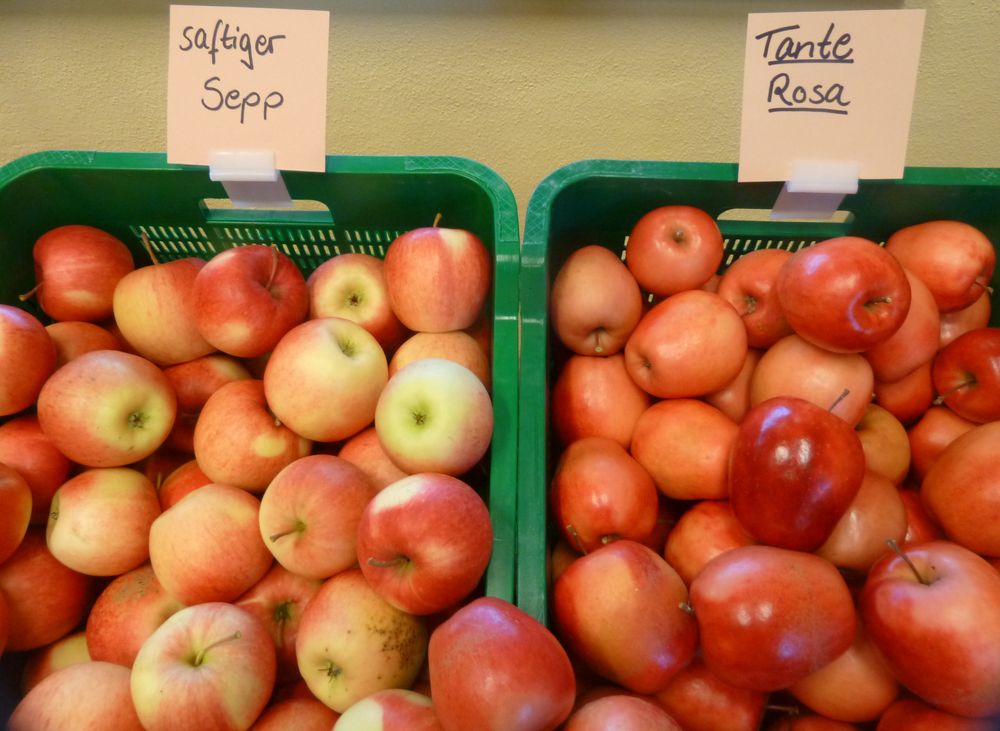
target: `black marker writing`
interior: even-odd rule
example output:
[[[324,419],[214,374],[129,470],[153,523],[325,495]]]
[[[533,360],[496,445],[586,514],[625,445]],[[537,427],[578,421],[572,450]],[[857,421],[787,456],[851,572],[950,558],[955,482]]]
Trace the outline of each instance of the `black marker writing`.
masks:
[[[275,42],[287,38],[282,34],[267,35],[262,33],[255,36],[245,32],[241,33],[238,25],[233,32],[230,25],[219,18],[210,32],[205,29],[187,25],[182,31],[182,42],[178,47],[180,51],[203,50],[210,56],[212,65],[216,64],[216,58],[220,50],[239,51],[245,56],[239,62],[252,71],[255,67],[255,57],[261,57],[275,53]]]
[[[281,107],[284,101],[283,95],[277,91],[271,91],[262,97],[260,93],[253,91],[245,94],[236,89],[225,91],[220,90],[216,85],[222,80],[217,75],[205,80],[203,87],[207,95],[200,100],[203,107],[210,111],[219,111],[223,109],[239,111],[240,124],[244,124],[248,110],[261,107],[263,121],[267,121],[269,111]]]

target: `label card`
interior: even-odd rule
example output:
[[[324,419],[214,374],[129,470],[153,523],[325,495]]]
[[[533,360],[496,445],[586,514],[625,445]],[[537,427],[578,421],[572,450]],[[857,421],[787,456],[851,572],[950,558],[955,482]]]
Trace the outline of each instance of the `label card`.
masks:
[[[167,151],[169,163],[208,165],[210,153],[228,151],[274,151],[276,169],[319,171],[325,170],[329,11],[171,5],[167,101]]]
[[[903,174],[925,17],[925,10],[874,10],[788,13],[752,13],[748,15],[738,180],[742,182],[789,181],[796,163],[859,163],[860,178],[900,178]]]

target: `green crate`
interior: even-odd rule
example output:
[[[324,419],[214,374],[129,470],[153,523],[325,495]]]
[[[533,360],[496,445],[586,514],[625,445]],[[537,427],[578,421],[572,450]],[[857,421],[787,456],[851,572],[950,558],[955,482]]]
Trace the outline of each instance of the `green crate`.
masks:
[[[556,374],[553,362],[558,350],[549,329],[548,292],[555,273],[573,250],[596,243],[622,254],[630,229],[642,215],[659,206],[678,203],[700,207],[718,219],[726,243],[722,269],[744,253],[767,246],[796,249],[833,236],[856,235],[882,242],[894,231],[912,223],[951,217],[977,226],[1000,248],[1000,169],[908,168],[900,181],[861,181],[858,193],[846,197],[840,208],[848,214],[835,217],[833,222],[767,220],[765,212],[773,206],[781,189],[781,183],[738,183],[736,164],[594,160],[571,163],[543,179],[531,197],[526,216],[520,275],[522,365],[520,370],[517,527],[518,531],[517,604],[542,622],[547,620],[548,484],[555,466],[548,424],[548,395]],[[1000,325],[1000,305],[994,292],[992,326]]]
[[[282,172],[293,200],[318,202],[287,211],[228,210],[217,203],[227,199],[222,185],[209,180],[207,167],[168,165],[164,154],[63,151],[34,153],[0,168],[0,303],[19,304],[17,295],[34,285],[32,246],[41,233],[63,224],[88,224],[106,230],[131,246],[137,262],[149,262],[140,239],[145,233],[158,257],[165,260],[195,255],[204,258],[241,243],[273,243],[295,260],[306,275],[330,256],[351,251],[383,256],[390,242],[405,230],[430,225],[441,212],[441,226],[467,229],[478,235],[494,256],[492,390],[496,424],[488,464],[488,502],[496,539],[484,586],[487,594],[513,601],[515,580],[516,458],[519,233],[516,204],[509,186],[492,170],[477,162],[457,157],[380,157],[328,156],[324,173]]]

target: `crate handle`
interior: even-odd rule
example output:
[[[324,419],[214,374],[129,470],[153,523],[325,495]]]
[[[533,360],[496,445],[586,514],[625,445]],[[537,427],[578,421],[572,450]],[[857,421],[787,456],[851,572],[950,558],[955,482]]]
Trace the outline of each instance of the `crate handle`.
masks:
[[[334,224],[333,214],[327,205],[321,201],[310,199],[292,199],[292,208],[275,209],[267,206],[250,208],[237,207],[229,198],[204,198],[199,204],[206,221],[210,223],[249,223]]]
[[[767,223],[777,223],[772,216],[773,209],[761,208],[731,208],[720,213],[717,217],[717,221],[730,222]],[[794,224],[799,223],[806,223],[831,226],[847,224],[854,220],[854,214],[850,211],[843,209],[838,209],[833,212],[831,216],[822,218],[806,218],[780,219],[780,223]]]

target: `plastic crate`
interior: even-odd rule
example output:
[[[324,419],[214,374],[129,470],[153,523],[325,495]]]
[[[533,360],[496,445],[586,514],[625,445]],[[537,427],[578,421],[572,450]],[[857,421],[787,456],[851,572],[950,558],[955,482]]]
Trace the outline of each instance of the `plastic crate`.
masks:
[[[622,254],[629,231],[642,215],[659,206],[679,203],[699,207],[717,218],[726,244],[721,270],[746,252],[765,247],[796,249],[833,236],[856,235],[883,242],[892,232],[907,225],[939,218],[954,218],[977,226],[1000,248],[1000,169],[908,168],[900,181],[861,181],[858,194],[847,196],[833,222],[767,220],[766,213],[773,205],[781,188],[781,183],[738,184],[736,164],[597,160],[572,163],[555,171],[538,185],[528,205],[521,256],[520,294],[522,319],[518,459],[518,526],[517,605],[544,622],[547,618],[548,487],[557,457],[550,442],[548,398],[560,349],[549,329],[548,290],[559,267],[575,249],[597,243]],[[1000,305],[994,292],[992,326],[1000,325]]]
[[[518,292],[519,236],[516,203],[508,185],[494,171],[477,162],[457,157],[372,157],[328,156],[325,173],[283,172],[283,177],[293,200],[318,202],[289,211],[227,210],[216,202],[227,198],[221,183],[211,182],[205,167],[168,165],[164,154],[83,152],[37,152],[0,168],[0,303],[19,304],[17,296],[34,285],[32,245],[47,230],[63,224],[89,224],[106,230],[131,246],[137,262],[149,263],[140,239],[144,233],[161,261],[190,256],[207,257],[241,243],[273,243],[295,260],[306,275],[325,260],[339,253],[362,252],[382,257],[390,242],[403,231],[432,224],[439,212],[442,226],[467,229],[478,235],[494,257],[493,290],[490,302],[493,321],[492,382],[495,428],[489,454],[487,498],[494,531],[493,555],[485,579],[486,594],[514,601],[515,566],[518,352]],[[0,717],[14,699],[2,697],[18,682],[7,664],[0,664]],[[40,314],[30,302],[21,306]]]

